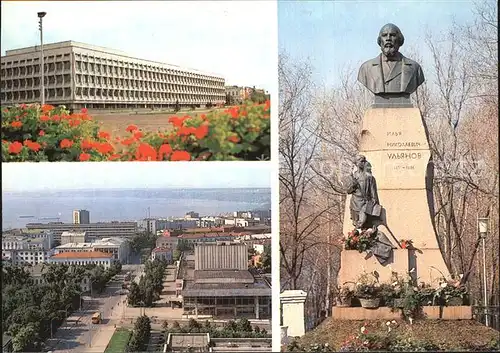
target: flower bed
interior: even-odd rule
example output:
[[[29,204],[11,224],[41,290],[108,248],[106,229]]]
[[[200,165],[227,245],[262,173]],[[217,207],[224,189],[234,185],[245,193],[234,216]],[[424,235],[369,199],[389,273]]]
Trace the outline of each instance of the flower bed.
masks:
[[[270,101],[263,104],[245,104],[224,110],[214,110],[206,114],[178,116],[169,117],[170,127],[165,127],[165,131],[147,132],[134,125],[126,126],[127,138],[115,137],[105,131],[101,131],[98,122],[94,121],[85,108],[79,113],[71,114],[63,107],[31,105],[21,105],[17,107],[2,108],[2,162],[45,161],[179,161],[204,160],[268,160],[270,156]]]

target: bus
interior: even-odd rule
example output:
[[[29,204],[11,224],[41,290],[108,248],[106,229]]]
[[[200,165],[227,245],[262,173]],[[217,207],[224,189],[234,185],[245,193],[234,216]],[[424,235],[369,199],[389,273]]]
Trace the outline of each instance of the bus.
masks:
[[[101,314],[100,312],[96,312],[92,317],[92,324],[100,324],[102,320]]]

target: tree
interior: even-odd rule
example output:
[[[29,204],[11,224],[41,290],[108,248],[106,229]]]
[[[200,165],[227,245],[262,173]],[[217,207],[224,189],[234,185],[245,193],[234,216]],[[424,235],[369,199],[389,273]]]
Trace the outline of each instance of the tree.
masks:
[[[12,339],[13,347],[14,352],[21,352],[32,351],[35,347],[37,340],[37,330],[34,324],[29,323],[19,328],[21,329],[17,332]]]
[[[262,254],[262,269],[264,273],[271,273],[271,246],[270,244],[266,244],[265,246],[264,244],[264,251]]]

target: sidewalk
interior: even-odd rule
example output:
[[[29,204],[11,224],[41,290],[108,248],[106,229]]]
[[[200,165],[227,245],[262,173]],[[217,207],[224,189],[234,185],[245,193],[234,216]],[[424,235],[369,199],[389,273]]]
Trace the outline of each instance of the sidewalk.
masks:
[[[100,353],[104,352],[112,337],[116,329],[113,325],[107,325],[100,328],[92,338],[91,347],[86,346],[83,351],[88,352]]]

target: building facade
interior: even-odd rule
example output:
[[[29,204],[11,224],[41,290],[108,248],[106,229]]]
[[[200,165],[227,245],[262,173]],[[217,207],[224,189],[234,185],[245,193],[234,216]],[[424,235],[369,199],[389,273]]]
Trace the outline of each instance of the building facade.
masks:
[[[104,238],[93,242],[82,242],[66,243],[55,248],[55,252],[59,254],[63,253],[80,252],[88,252],[93,251],[111,254],[114,261],[119,261],[123,264],[128,264],[129,261],[130,251],[128,240],[117,238]]]
[[[270,283],[258,274],[248,270],[248,253],[246,244],[227,242],[221,242],[214,244],[203,244],[195,247],[194,264],[190,264],[189,256],[183,261],[184,273],[182,288],[183,308],[186,315],[206,315],[229,318],[244,317],[262,319],[268,319],[271,314],[271,292]],[[188,269],[192,269],[192,278]]]
[[[88,108],[116,109],[121,108],[167,108],[177,106],[204,106],[208,104],[225,104],[225,81],[223,77],[181,67],[132,57],[120,51],[72,41],[44,44],[44,75],[46,103],[56,105],[61,104],[73,109]],[[6,51],[6,55],[1,57],[1,100],[3,105],[39,102],[41,90],[40,47],[34,46],[25,48]]]
[[[112,254],[95,251],[89,251],[87,252],[67,252],[56,254],[52,256],[48,259],[48,263],[61,263],[71,265],[81,265],[94,264],[102,266],[106,269],[110,268],[113,262],[113,256]]]
[[[90,222],[90,216],[89,211],[85,210],[74,210],[73,213],[73,223],[76,224],[89,224]]]
[[[85,232],[74,232],[66,231],[61,234],[61,245],[67,244],[70,243],[85,243],[87,240],[87,233]]]
[[[57,222],[50,223],[28,223],[25,227],[29,230],[49,230],[54,234],[54,238],[56,241],[61,242],[61,234],[66,231],[71,232],[85,232],[88,238],[122,237],[133,237],[137,232],[137,222],[102,222],[86,224],[77,224]]]
[[[29,264],[34,265],[45,262],[52,254],[51,247],[52,239],[50,233],[39,233],[37,234],[27,234],[14,236],[12,235],[2,235],[2,258],[14,265],[18,265]]]

